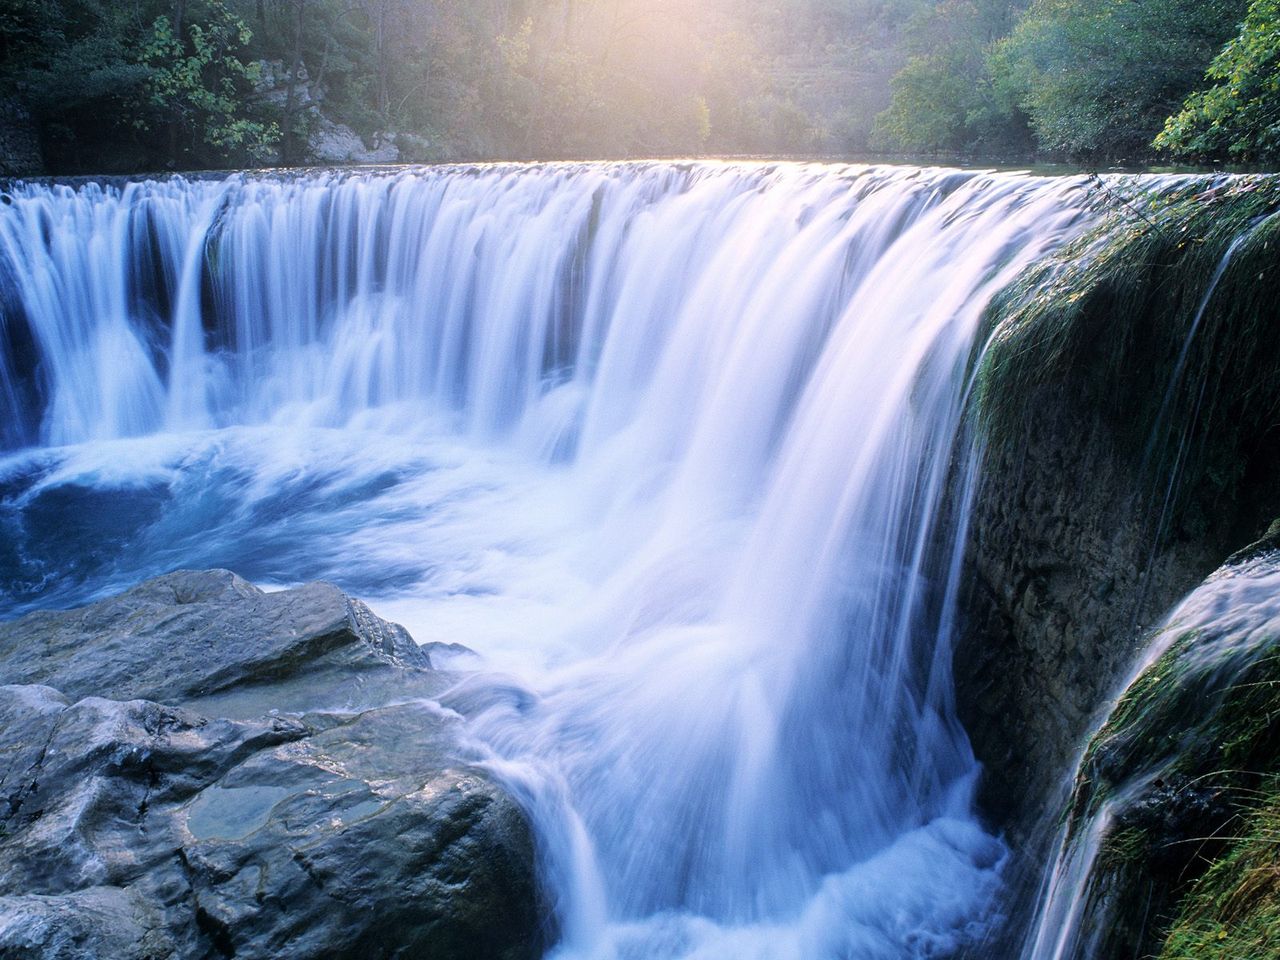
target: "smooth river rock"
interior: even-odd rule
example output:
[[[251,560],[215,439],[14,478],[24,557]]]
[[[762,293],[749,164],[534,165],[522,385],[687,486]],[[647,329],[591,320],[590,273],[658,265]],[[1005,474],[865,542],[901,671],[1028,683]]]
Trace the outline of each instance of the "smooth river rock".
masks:
[[[405,633],[326,583],[268,595],[225,571],[171,573],[78,611],[31,614],[0,629],[0,957],[120,960],[175,958],[525,958],[541,953],[540,914],[530,832],[520,809],[492,778],[466,763],[458,716],[434,700],[449,684]]]

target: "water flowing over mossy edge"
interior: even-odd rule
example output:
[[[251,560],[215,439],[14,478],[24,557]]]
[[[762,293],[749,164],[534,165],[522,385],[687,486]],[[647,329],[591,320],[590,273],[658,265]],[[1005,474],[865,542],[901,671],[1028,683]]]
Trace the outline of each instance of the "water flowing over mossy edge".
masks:
[[[1091,221],[1077,237],[1024,271],[986,309],[986,340],[976,359],[970,411],[986,448],[974,566],[992,597],[998,623],[1012,624],[1021,647],[1004,654],[1081,670],[1091,655],[1095,705],[1127,667],[1157,615],[1231,551],[1256,538],[1277,513],[1273,480],[1280,466],[1280,324],[1275,323],[1280,294],[1280,180],[1273,176],[1191,176],[1156,180],[1122,175],[1090,178],[1081,184]],[[1270,719],[1280,705],[1280,662],[1274,637],[1209,658],[1213,630],[1170,620],[1153,643],[1166,648],[1111,707],[1109,720],[1088,744],[1069,804],[1047,809],[1046,824],[1059,809],[1070,838],[1053,880],[1080,894],[1083,913],[1046,904],[1032,957],[1187,956],[1171,934],[1187,916],[1211,916],[1208,906],[1195,906],[1205,868],[1233,857],[1247,823],[1276,798],[1277,750]],[[1060,638],[1017,617],[1054,617],[1053,602],[1024,609],[1020,576],[1040,577],[1083,633]],[[1043,511],[1045,522],[1012,528],[1012,536],[1031,536],[1024,551],[1006,558],[1010,511]],[[1226,570],[1242,568],[1277,547],[1273,535],[1233,558]],[[1050,928],[1065,921],[1079,931],[1065,941]],[[1064,546],[1083,537],[1093,546],[1076,556]],[[1111,526],[1094,530],[1087,519],[1100,511]],[[1105,652],[1129,648],[1128,659]],[[1113,608],[1105,591],[1118,589]]]
[[[1239,554],[1200,588],[1151,642],[1167,645],[1123,692],[1108,719],[1085,749],[1067,813],[1068,847],[1089,848],[1088,832],[1101,828],[1082,889],[1084,912],[1077,929],[1097,931],[1074,947],[1095,951],[1090,955],[1159,957],[1163,960],[1197,960],[1201,957],[1274,957],[1280,955],[1274,920],[1280,916],[1280,889],[1274,868],[1280,791],[1280,649],[1273,590],[1280,563],[1280,521],[1257,546]]]
[[[979,422],[993,445],[1016,448],[1028,428],[1029,404],[1054,400],[1078,408],[1085,423],[1105,429],[1128,454],[1136,474],[1170,498],[1160,513],[1164,526],[1191,497],[1233,497],[1248,461],[1280,417],[1280,324],[1273,322],[1280,297],[1280,177],[1262,176],[1189,177],[1150,186],[1131,176],[1090,179],[1091,205],[1102,211],[1101,221],[1053,255],[1038,262],[995,298],[986,315],[990,338],[978,363],[975,396]]]

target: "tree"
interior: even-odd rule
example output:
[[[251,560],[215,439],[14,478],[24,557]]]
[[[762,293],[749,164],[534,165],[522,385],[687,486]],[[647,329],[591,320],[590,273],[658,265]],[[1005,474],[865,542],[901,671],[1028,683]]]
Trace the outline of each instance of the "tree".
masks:
[[[1243,0],[1036,0],[1008,38],[1001,43],[994,60],[1001,72],[1000,82],[1016,93],[1042,149],[1081,158],[1138,160],[1150,155],[1150,144],[1166,118],[1197,85],[1207,65],[1243,11]]]
[[[1280,0],[1253,0],[1238,36],[1231,40],[1213,61],[1206,75],[1215,84],[1188,97],[1181,111],[1168,119],[1154,143],[1157,148],[1184,158],[1276,163],[1280,158]]]
[[[892,99],[889,108],[876,118],[875,137],[881,146],[928,153],[985,151],[1023,153],[1030,148],[1025,121],[1016,102],[997,81],[992,71],[991,55],[994,43],[1009,30],[1018,9],[1003,0],[945,0],[917,19],[911,31],[910,45],[916,53],[891,80]]]
[[[28,108],[39,130],[46,159],[54,164],[75,166],[98,153],[97,147],[104,141],[133,136],[127,118],[129,105],[141,94],[149,71],[134,56],[135,39],[147,32],[149,10],[138,4],[101,2],[97,0],[7,0],[0,8],[0,96],[13,97]]]
[[[226,161],[253,162],[266,156],[280,134],[275,126],[245,115],[244,96],[258,76],[258,64],[241,60],[239,54],[253,36],[245,22],[233,14],[221,0],[210,0],[204,20],[188,25],[186,43],[176,32],[168,16],[157,17],[141,54],[141,63],[148,68],[146,103],[176,132],[171,141],[171,163],[180,164],[187,153],[216,162]],[[150,125],[144,116],[134,121],[141,129]],[[183,4],[178,4],[174,16],[184,15]]]

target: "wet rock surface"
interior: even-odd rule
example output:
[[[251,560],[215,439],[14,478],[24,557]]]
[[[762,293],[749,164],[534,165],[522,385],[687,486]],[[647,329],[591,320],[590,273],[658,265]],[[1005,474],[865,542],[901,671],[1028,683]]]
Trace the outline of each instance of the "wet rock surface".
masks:
[[[1080,917],[1072,929],[1074,956],[1127,957],[1275,956],[1275,946],[1244,935],[1251,926],[1272,929],[1280,906],[1280,889],[1274,882],[1274,843],[1280,764],[1280,732],[1273,720],[1280,708],[1280,556],[1271,537],[1232,557],[1177,608],[1153,641],[1162,651],[1126,689],[1086,751],[1076,775],[1062,864],[1092,851],[1086,871],[1068,872],[1059,903],[1079,903]]]
[[[1107,426],[1085,419],[1051,395],[1029,401],[1027,431],[1017,444],[990,452],[969,529],[961,629],[954,656],[958,711],[985,771],[980,797],[985,813],[1007,831],[1011,841],[1035,858],[1033,848],[1061,818],[1070,772],[1088,737],[1105,716],[1145,642],[1146,633],[1170,607],[1237,548],[1257,537],[1276,498],[1263,503],[1247,492],[1188,510],[1171,530],[1160,531],[1162,489],[1136,474],[1131,454]]]
[[[448,684],[401,628],[386,623],[330,585],[318,584],[267,595],[226,571],[170,574],[78,611],[34,614],[0,627],[0,839],[0,956],[10,958],[313,957],[515,958],[538,955],[539,916],[530,833],[520,810],[496,783],[461,760],[458,717],[433,699]]]

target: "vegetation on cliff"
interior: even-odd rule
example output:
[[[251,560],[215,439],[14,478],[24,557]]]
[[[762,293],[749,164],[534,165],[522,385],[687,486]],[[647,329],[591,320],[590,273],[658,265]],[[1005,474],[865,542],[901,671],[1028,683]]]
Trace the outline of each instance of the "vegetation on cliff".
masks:
[[[1160,953],[1159,960],[1196,960],[1225,957],[1260,958],[1280,956],[1280,873],[1276,868],[1276,845],[1280,838],[1280,779],[1270,777],[1257,795],[1261,803],[1249,813],[1241,813],[1233,826],[1225,851],[1190,888]]]
[[[1280,285],[1275,267],[1280,187],[1263,177],[1140,179],[1119,174],[1081,183],[1097,210],[1091,228],[1030,269],[989,307],[987,343],[977,362],[974,405],[985,440],[985,460],[970,530],[971,586],[955,660],[962,718],[987,769],[981,801],[993,817],[1016,818],[1011,832],[1018,845],[1037,844],[1036,829],[1061,802],[1056,792],[1118,678],[1133,668],[1148,628],[1229,554],[1258,537],[1279,513],[1280,333],[1272,319]]]
[[[1157,956],[1170,960],[1228,956],[1275,956],[1275,918],[1280,915],[1280,888],[1274,870],[1277,815],[1280,811],[1280,730],[1272,721],[1280,710],[1280,635],[1273,596],[1280,562],[1278,523],[1254,552],[1236,558],[1207,581],[1172,616],[1166,630],[1175,634],[1168,648],[1129,686],[1084,754],[1074,791],[1069,828],[1080,843],[1087,825],[1106,806],[1110,818],[1088,877],[1085,928],[1096,931],[1092,945],[1098,956]]]

